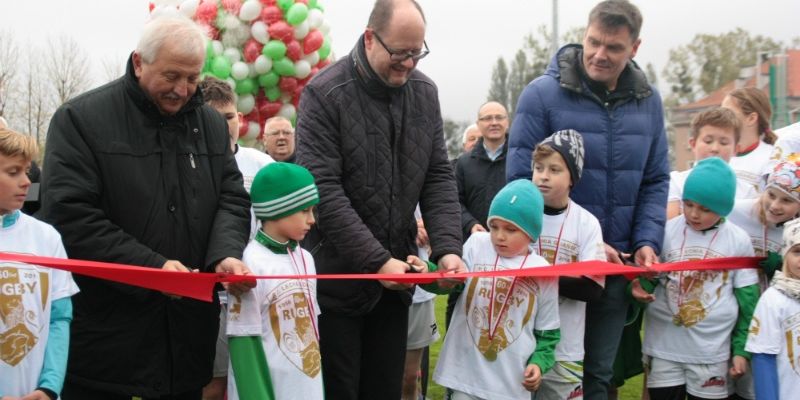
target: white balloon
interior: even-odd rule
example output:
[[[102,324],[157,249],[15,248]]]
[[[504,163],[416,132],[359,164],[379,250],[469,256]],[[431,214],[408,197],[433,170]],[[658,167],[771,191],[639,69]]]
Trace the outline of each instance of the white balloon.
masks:
[[[181,3],[179,7],[179,12],[189,18],[193,18],[199,5],[199,0],[186,0]]]
[[[326,18],[321,24],[318,29],[325,35],[327,36],[330,31],[330,25]]]
[[[237,102],[237,110],[244,114],[248,114],[252,111],[255,106],[255,99],[253,95],[249,94],[245,94],[240,96]]]
[[[257,21],[252,24],[251,29],[251,33],[253,38],[262,44],[266,44],[270,39],[267,25],[261,21]]]
[[[252,64],[248,64],[248,77],[253,78],[258,78],[256,77],[260,74],[257,72],[256,73],[255,66]]]
[[[239,62],[234,62],[231,68],[231,75],[235,80],[241,80],[247,78],[249,73],[249,68],[247,64],[241,61],[237,61]]]
[[[244,139],[256,139],[261,131],[259,123],[253,121],[249,121],[251,122],[248,122],[248,127],[245,137],[244,135]]]
[[[223,54],[224,48],[224,47],[221,42],[222,41],[215,40],[213,41],[212,42],[212,48],[215,56],[219,56]]]
[[[234,29],[240,25],[241,23],[237,17],[233,15],[228,15],[224,17],[224,19],[223,24],[224,28],[229,30]]]
[[[272,66],[272,60],[268,57],[262,54],[257,57],[253,64],[255,71],[259,74],[263,74],[267,73],[271,70]]]
[[[295,76],[299,79],[304,79],[310,75],[311,71],[311,65],[308,61],[304,60],[300,60],[295,63]]]
[[[261,3],[257,0],[246,0],[242,5],[240,9],[239,16],[240,19],[246,21],[251,21],[255,19],[260,15],[261,9]]]
[[[282,105],[281,109],[278,111],[277,115],[281,116],[290,120],[295,116],[296,112],[294,105],[287,103]]]
[[[318,28],[322,23],[324,18],[322,12],[318,9],[313,9],[309,11],[306,21],[309,23],[310,28]]]
[[[300,24],[294,27],[294,35],[295,39],[300,40],[301,40],[306,37],[306,36],[309,32],[310,28],[309,24],[306,19],[306,21],[304,21]]]
[[[240,61],[241,61],[241,54],[239,50],[235,48],[226,48],[223,53],[226,58],[228,58],[232,65],[233,64]]]
[[[152,17],[172,17],[180,15],[177,9],[175,5],[158,5],[153,9],[152,14],[151,12]]]
[[[316,65],[319,61],[319,55],[318,51],[315,51],[305,56],[304,55],[303,60],[307,61],[311,66]]]
[[[229,77],[225,79],[225,81],[231,88],[231,90],[235,91],[236,87],[236,83],[235,80],[231,77]]]

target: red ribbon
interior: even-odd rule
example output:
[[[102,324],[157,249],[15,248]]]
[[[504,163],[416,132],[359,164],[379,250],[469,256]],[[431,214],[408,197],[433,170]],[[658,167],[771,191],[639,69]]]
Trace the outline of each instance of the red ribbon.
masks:
[[[215,283],[250,281],[257,279],[321,279],[344,280],[384,280],[412,284],[430,283],[438,279],[463,279],[473,277],[494,277],[499,276],[522,277],[537,277],[625,275],[629,277],[648,272],[669,272],[687,270],[724,270],[747,268],[758,268],[758,263],[764,257],[734,257],[656,264],[649,269],[611,263],[603,261],[587,261],[550,266],[508,270],[469,272],[456,275],[443,273],[371,274],[273,275],[260,276],[254,275],[245,276],[210,273],[189,273],[120,264],[70,259],[55,258],[0,252],[0,261],[20,262],[63,270],[78,274],[154,290],[205,301],[211,301]]]

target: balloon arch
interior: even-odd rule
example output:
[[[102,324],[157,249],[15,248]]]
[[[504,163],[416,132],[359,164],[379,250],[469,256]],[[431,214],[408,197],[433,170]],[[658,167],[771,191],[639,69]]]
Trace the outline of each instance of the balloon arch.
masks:
[[[324,10],[317,0],[188,0],[177,2],[168,0],[149,4],[152,15],[177,12],[195,20],[207,33],[208,39],[206,61],[203,72],[229,82],[237,95],[237,109],[245,115],[240,128],[240,138],[251,141],[261,136],[265,120],[278,114],[294,122],[296,117],[296,107],[305,84],[321,69],[330,63],[331,43],[328,35],[330,28],[324,17]]]

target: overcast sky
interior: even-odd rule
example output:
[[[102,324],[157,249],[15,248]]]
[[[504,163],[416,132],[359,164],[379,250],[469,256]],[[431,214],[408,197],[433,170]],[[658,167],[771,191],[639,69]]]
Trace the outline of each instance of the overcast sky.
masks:
[[[499,55],[509,60],[521,46],[523,37],[541,24],[551,24],[553,0],[420,0],[429,24],[426,39],[432,53],[418,64],[418,68],[430,76],[438,85],[443,115],[459,121],[473,120],[478,106],[486,100],[492,69]],[[60,34],[70,35],[90,54],[96,83],[103,79],[103,61],[122,64],[135,46],[143,24],[148,15],[148,0],[1,0],[0,29],[9,29],[23,45],[43,46],[48,39]],[[800,0],[635,0],[643,13],[642,44],[636,59],[642,66],[652,62],[660,74],[667,60],[669,49],[688,42],[698,33],[717,34],[741,27],[755,34],[762,34],[785,42],[800,35],[797,18],[800,13]],[[330,23],[333,49],[338,56],[348,54],[365,25],[374,0],[318,0],[326,7],[326,17]],[[560,31],[585,24],[588,12],[598,0],[559,0]]]

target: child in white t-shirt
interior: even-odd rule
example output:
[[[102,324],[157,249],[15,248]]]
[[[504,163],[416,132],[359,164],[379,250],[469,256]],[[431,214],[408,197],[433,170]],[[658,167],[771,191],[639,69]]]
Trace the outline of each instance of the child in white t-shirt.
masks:
[[[230,366],[228,384],[228,399],[285,399],[320,400],[324,398],[317,318],[319,311],[316,298],[316,280],[269,279],[258,281],[255,289],[238,296],[230,295],[228,301],[227,331],[230,355]],[[312,208],[319,202],[318,191],[311,174],[303,167],[291,163],[274,162],[265,167],[256,175],[251,188],[251,197],[256,216],[262,221],[262,228],[244,250],[243,261],[255,275],[312,275],[316,273],[313,257],[298,245],[315,221]]]
[[[542,233],[534,246],[540,255],[553,265],[592,260],[606,260],[600,224],[594,216],[569,198],[570,189],[579,181],[582,172],[584,151],[582,135],[573,129],[555,133],[537,145],[532,156],[533,181],[541,191],[544,199],[544,215]],[[542,384],[536,394],[536,400],[579,400],[583,398],[582,380],[583,374],[585,314],[586,302],[599,299],[602,295],[605,280],[603,276],[565,277],[559,277],[559,313],[561,338],[556,348],[554,368],[543,376]]]
[[[711,157],[719,157],[727,163],[734,155],[740,138],[741,124],[733,111],[719,107],[698,113],[691,121],[691,134],[689,141],[696,162]],[[667,220],[672,219],[682,213],[682,204],[684,183],[692,169],[682,171],[671,171],[670,176],[667,210]]]
[[[485,277],[467,279],[464,290],[457,303],[433,377],[436,382],[454,391],[452,399],[500,399],[529,400],[531,392],[537,390],[541,383],[542,375],[548,372],[554,363],[554,351],[559,339],[558,298],[557,280],[550,278]],[[547,261],[533,252],[532,243],[539,237],[542,227],[543,199],[538,189],[528,180],[517,180],[506,185],[492,201],[487,220],[491,232],[479,232],[472,235],[464,246],[463,258],[470,271],[516,270],[548,265]]]
[[[769,289],[764,292],[759,301],[751,322],[746,346],[746,350],[752,354],[753,373],[755,386],[755,397],[759,400],[783,400],[796,399],[800,390],[800,324],[800,221],[794,220],[785,225],[783,237],[783,270],[776,272]]]
[[[79,291],[69,272],[16,262],[8,262],[0,259],[0,398],[47,399],[55,400],[61,392],[66,371],[72,309],[71,296]],[[32,159],[36,156],[37,146],[32,138],[5,128],[0,128],[0,252],[14,253],[61,258],[67,257],[59,234],[53,227],[25,214],[20,211],[31,183],[27,176]]]
[[[730,159],[729,164],[737,176],[738,183],[736,198],[757,198],[763,190],[766,176],[771,170],[775,163],[770,161],[777,137],[770,127],[772,113],[769,99],[763,90],[753,87],[735,89],[727,94],[721,105],[735,112],[742,126],[740,140],[736,155]]]
[[[703,399],[722,399],[728,397],[727,383],[730,377],[737,378],[746,372],[749,354],[744,351],[747,329],[759,293],[758,276],[754,269],[730,270],[691,270],[663,274],[653,282],[643,278],[632,281],[634,298],[650,303],[646,309],[643,350],[647,372],[647,385],[651,400],[684,399],[686,394]],[[734,173],[723,159],[712,157],[699,162],[687,178],[683,192],[684,214],[669,221],[666,226],[661,262],[674,262],[724,257],[754,256],[749,236],[740,228],[725,219],[733,207],[736,181]],[[641,291],[643,285],[652,295]]]
[[[227,122],[231,149],[234,154],[237,165],[242,175],[245,189],[249,194],[254,177],[258,171],[268,164],[274,162],[271,157],[263,152],[251,148],[239,146],[238,142],[242,113],[237,111],[235,95],[229,84],[212,76],[206,76],[199,86],[203,94],[203,98],[206,103],[220,113]],[[224,400],[227,383],[228,357],[225,329],[227,296],[227,291],[219,291],[221,307],[220,322],[211,382],[203,388],[203,400]],[[251,222],[250,239],[254,238],[259,228],[259,226],[251,208]]]
[[[760,287],[762,293],[768,288],[768,284],[775,272],[781,268],[782,264],[780,252],[784,227],[784,223],[798,217],[800,213],[800,164],[794,161],[784,160],[775,165],[774,169],[767,179],[767,186],[757,199],[738,199],[730,216],[729,220],[746,231],[750,237],[756,256],[767,257],[761,264],[762,269],[758,270]],[[740,378],[732,382],[730,389],[731,394],[736,394],[739,398],[751,400],[756,398],[752,380],[752,375],[748,372]]]

